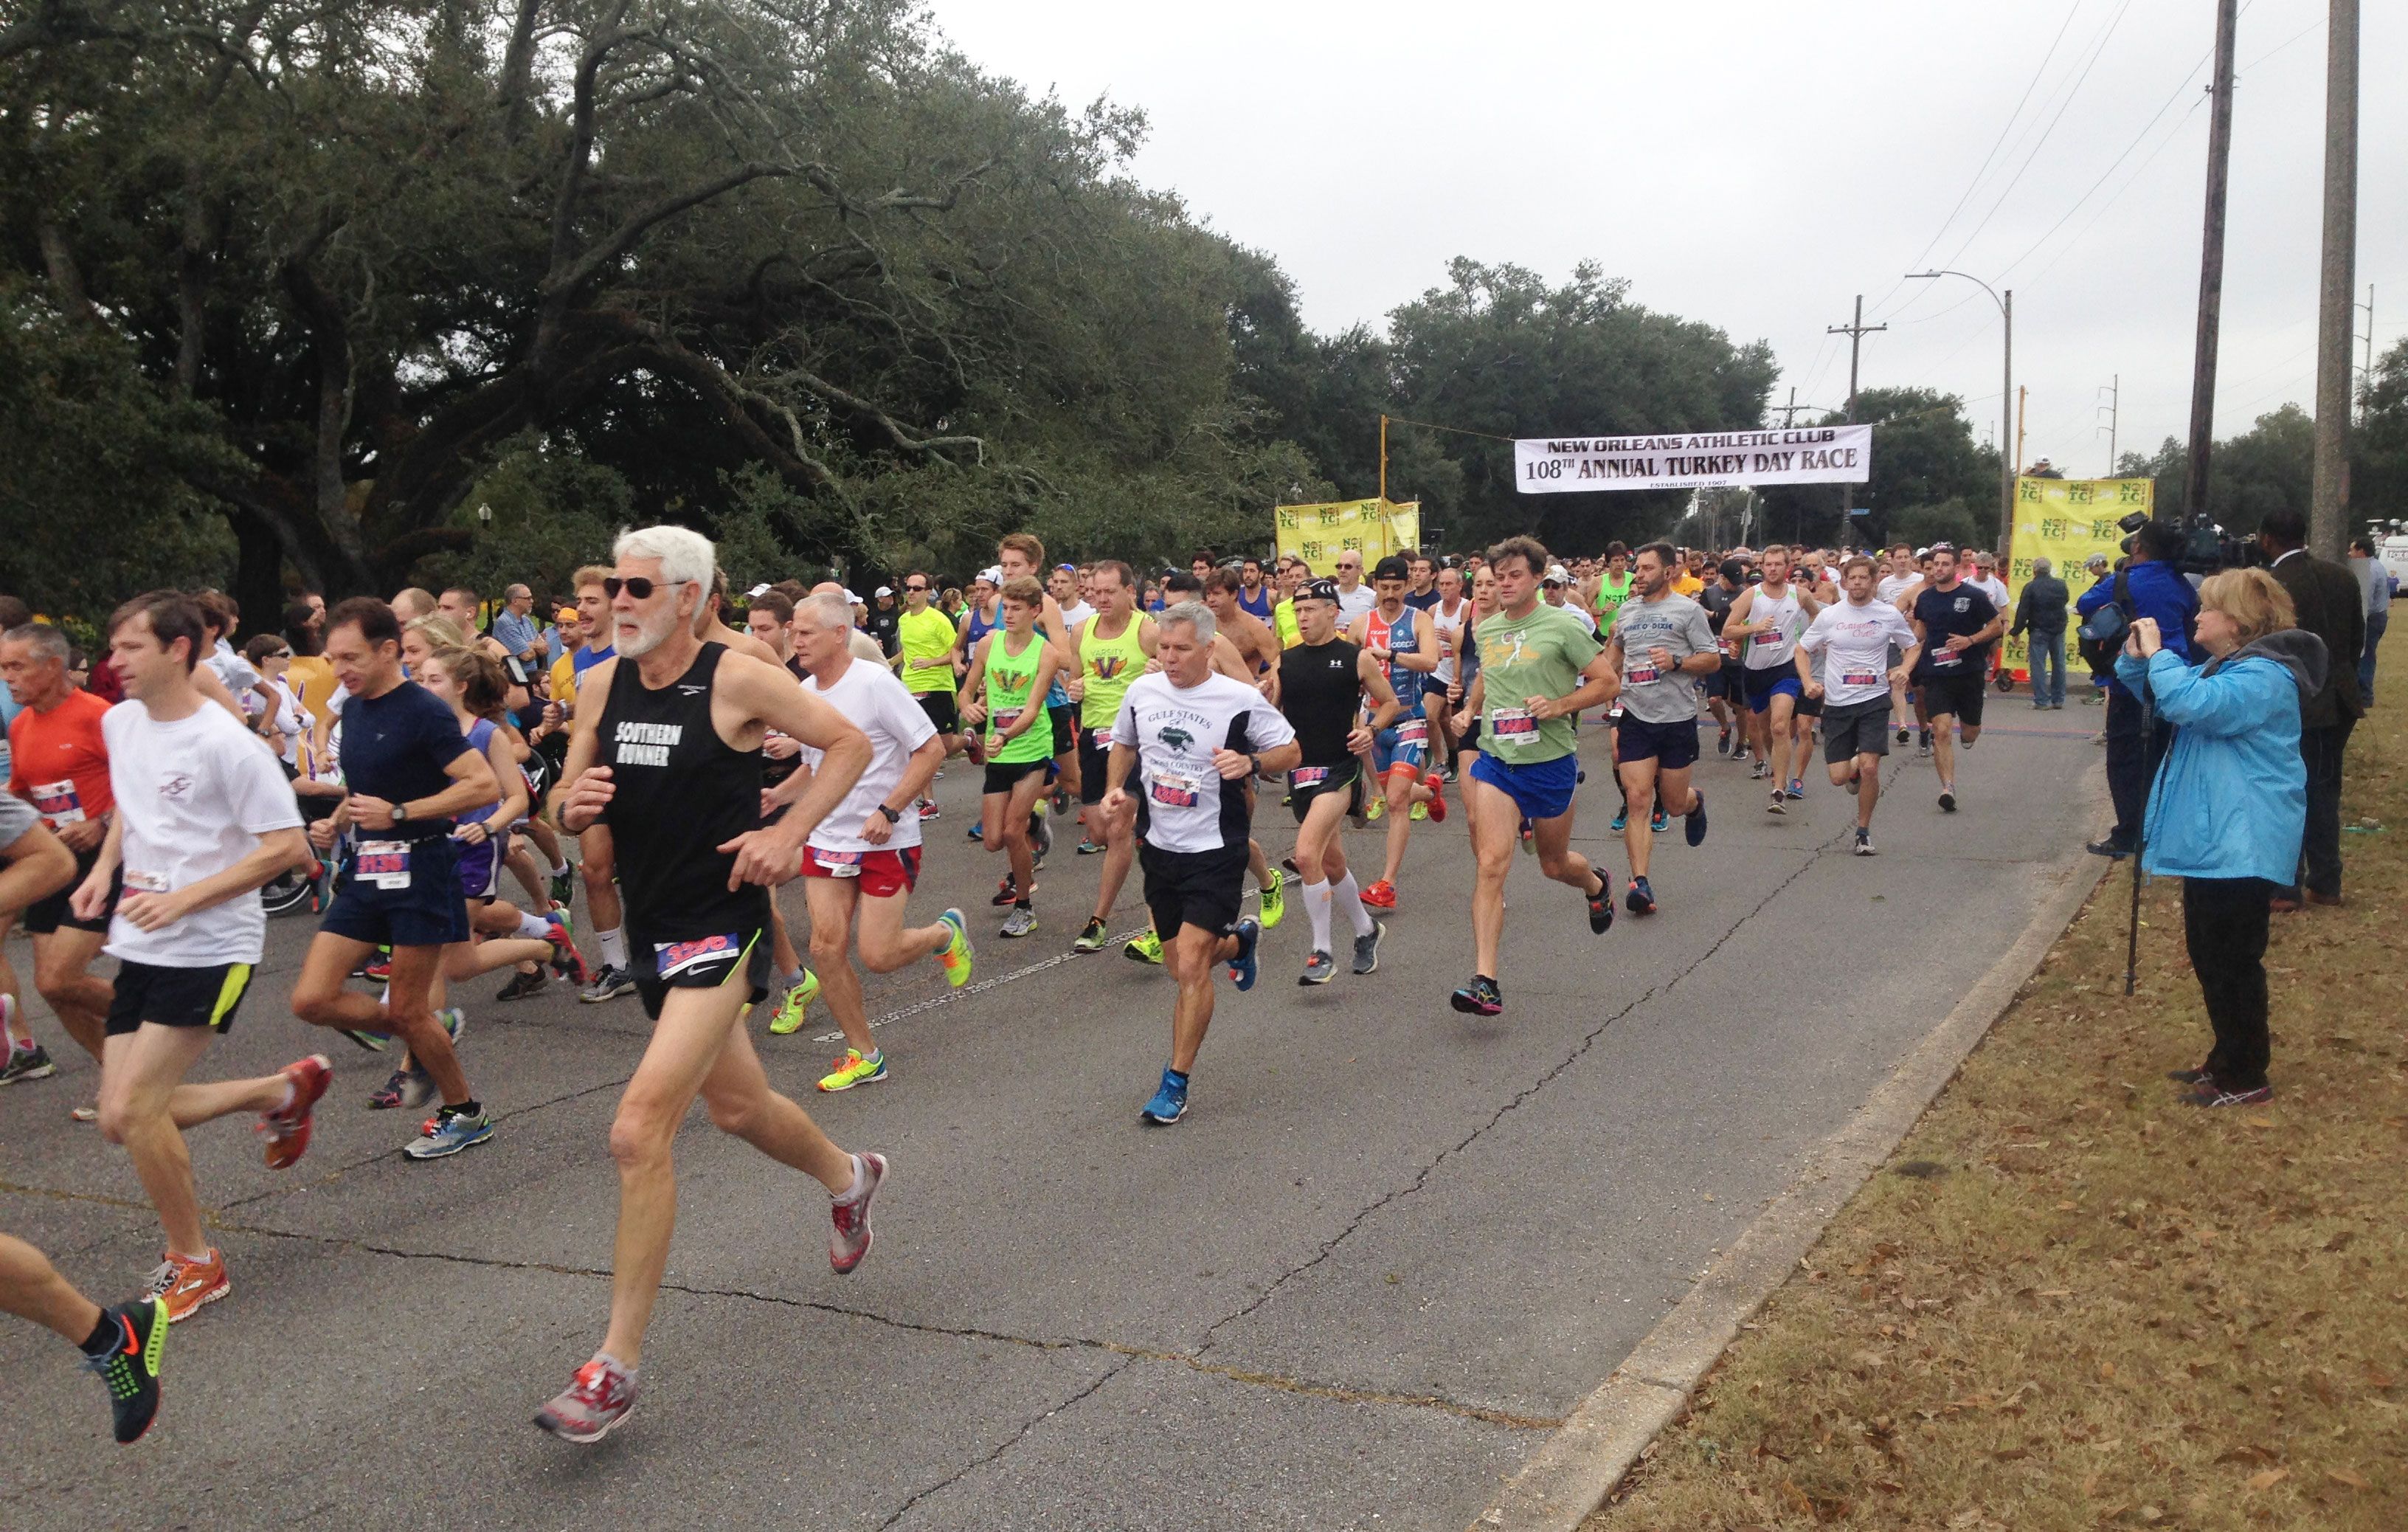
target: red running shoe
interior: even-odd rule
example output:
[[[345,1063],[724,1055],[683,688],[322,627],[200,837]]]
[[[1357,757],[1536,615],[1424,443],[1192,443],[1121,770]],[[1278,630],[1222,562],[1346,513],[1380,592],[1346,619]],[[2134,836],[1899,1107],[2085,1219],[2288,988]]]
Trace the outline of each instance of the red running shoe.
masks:
[[[1384,910],[1394,910],[1397,905],[1397,894],[1392,883],[1385,879],[1380,879],[1362,890],[1360,895],[1362,903],[1369,907]]]
[[[833,1229],[829,1250],[831,1269],[838,1275],[851,1274],[867,1255],[872,1244],[871,1204],[890,1166],[884,1155],[866,1151],[859,1156],[866,1184],[845,1198],[833,1202],[831,1208]]]
[[[300,1159],[309,1145],[313,1124],[313,1108],[331,1084],[331,1062],[322,1055],[311,1055],[286,1066],[281,1072],[290,1083],[293,1097],[287,1105],[262,1114],[259,1130],[266,1135],[265,1163],[272,1169],[287,1169]]]
[[[1434,768],[1425,773],[1423,781],[1431,790],[1432,795],[1426,806],[1428,818],[1432,822],[1443,822],[1447,816],[1448,808],[1443,794],[1444,777],[1440,770]]]

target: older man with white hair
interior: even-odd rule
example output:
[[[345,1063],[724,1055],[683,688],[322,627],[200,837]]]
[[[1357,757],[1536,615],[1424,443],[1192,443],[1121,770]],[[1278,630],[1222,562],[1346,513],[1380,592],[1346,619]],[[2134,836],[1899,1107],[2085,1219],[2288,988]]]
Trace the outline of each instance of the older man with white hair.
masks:
[[[2028,676],[2034,709],[2062,708],[2065,695],[2065,637],[2070,594],[2065,582],[2055,575],[2051,559],[2039,556],[2031,561],[2032,573],[2017,597],[2010,637],[2027,635]]]

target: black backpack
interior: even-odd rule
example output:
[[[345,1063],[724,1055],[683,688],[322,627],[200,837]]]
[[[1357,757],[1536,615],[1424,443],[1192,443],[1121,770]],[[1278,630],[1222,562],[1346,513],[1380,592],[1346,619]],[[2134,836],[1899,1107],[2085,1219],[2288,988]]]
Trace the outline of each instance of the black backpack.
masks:
[[[2132,614],[2128,571],[2119,568],[2114,574],[2110,604],[2095,613],[2076,629],[2080,658],[2094,673],[2112,673],[2117,657],[2124,646]]]

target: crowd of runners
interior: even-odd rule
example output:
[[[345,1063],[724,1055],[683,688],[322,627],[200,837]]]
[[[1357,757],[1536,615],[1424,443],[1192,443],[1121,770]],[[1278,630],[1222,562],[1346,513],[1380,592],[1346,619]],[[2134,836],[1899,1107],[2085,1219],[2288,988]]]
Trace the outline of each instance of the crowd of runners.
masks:
[[[496,1004],[567,983],[596,1005],[633,996],[654,1024],[609,1135],[622,1189],[602,1344],[536,1419],[557,1437],[592,1442],[627,1418],[675,1216],[671,1140],[697,1095],[715,1124],[826,1189],[833,1271],[859,1266],[888,1161],[836,1143],[766,1072],[746,1018],[788,1036],[823,1004],[847,1045],[816,1089],[833,1094],[893,1077],[865,1007],[861,976],[926,962],[957,989],[976,969],[972,918],[958,906],[910,923],[938,775],[979,773],[981,813],[964,832],[997,859],[996,940],[1039,938],[1041,892],[1080,954],[1102,952],[1132,870],[1147,921],[1119,950],[1174,980],[1167,1062],[1139,1118],[1164,1128],[1184,1117],[1221,978],[1250,991],[1274,959],[1265,937],[1301,903],[1306,936],[1288,949],[1300,986],[1373,976],[1417,828],[1464,818],[1471,865],[1411,897],[1472,913],[1459,1013],[1501,1014],[1506,889],[1519,851],[1578,895],[1590,932],[1659,910],[1653,849],[1676,817],[1689,847],[1708,837],[1703,730],[1770,816],[1800,813],[1814,749],[1851,813],[1853,852],[1870,857],[1884,757],[1913,737],[1936,768],[1938,810],[1955,813],[2007,607],[1987,554],[1899,548],[1878,556],[1784,546],[1711,553],[1655,543],[1566,564],[1523,536],[1460,558],[1215,559],[1146,578],[1118,560],[1051,565],[1038,538],[1016,533],[960,592],[916,570],[864,600],[836,583],[732,587],[703,536],[658,526],[626,533],[544,621],[521,585],[491,611],[469,590],[297,602],[238,650],[239,614],[222,593],[150,592],[108,616],[96,655],[0,596],[9,753],[0,802],[0,923],[29,933],[36,986],[67,1039],[99,1062],[97,1096],[66,1111],[124,1149],[161,1222],[165,1255],[138,1300],[104,1308],[74,1290],[33,1247],[0,1234],[0,1305],[74,1341],[108,1385],[122,1442],[149,1427],[167,1327],[232,1291],[226,1260],[209,1244],[184,1134],[222,1117],[253,1119],[270,1168],[300,1161],[334,1074],[322,1052],[257,1078],[209,1078],[203,1057],[249,1000],[270,909],[308,909],[319,924],[287,1003],[290,1014],[394,1062],[367,1107],[430,1113],[399,1134],[408,1159],[434,1162],[494,1141],[496,1127],[464,1062],[465,987],[509,969]],[[1627,877],[1572,849],[1583,727],[1602,730]],[[1,1085],[56,1075],[0,956]],[[770,890],[799,876],[809,925],[798,944]],[[1092,903],[1070,870],[1097,857]]]

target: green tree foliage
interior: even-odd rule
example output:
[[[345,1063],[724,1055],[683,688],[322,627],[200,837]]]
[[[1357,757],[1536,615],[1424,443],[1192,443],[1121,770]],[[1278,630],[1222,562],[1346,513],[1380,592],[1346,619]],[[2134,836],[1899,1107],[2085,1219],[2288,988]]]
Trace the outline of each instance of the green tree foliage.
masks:
[[[1995,451],[1976,444],[1960,397],[1922,388],[1870,388],[1858,394],[1857,420],[1873,426],[1870,481],[1839,488],[1818,485],[1777,486],[1766,491],[1767,523],[1773,535],[1819,543],[1910,542],[1919,547],[1942,539],[1966,546],[1996,546],[2000,467]],[[1840,525],[1846,507],[1864,506],[1873,513],[1844,528]],[[1845,417],[1830,413],[1818,424],[1840,425]]]
[[[2249,431],[2214,442],[2210,451],[2207,508],[2211,520],[2235,533],[2253,533],[2268,512],[2287,507],[2306,516],[2313,484],[2314,417],[2295,403],[2287,403],[2258,418]],[[2170,518],[2181,515],[2188,475],[2187,449],[2169,435],[2153,454],[2124,453],[2117,472],[2126,477],[2151,476],[2157,514]]]
[[[2353,521],[2408,519],[2408,339],[2401,339],[2381,355],[2361,396],[2361,413],[2353,439],[2355,459],[2351,493]]]

